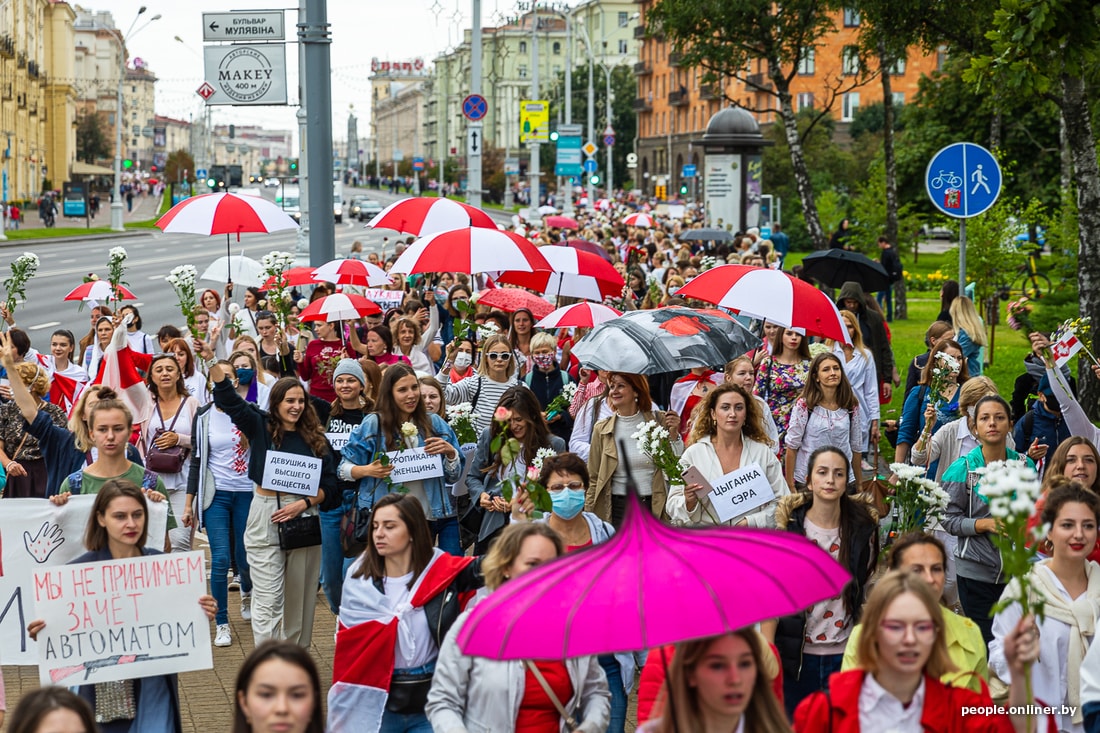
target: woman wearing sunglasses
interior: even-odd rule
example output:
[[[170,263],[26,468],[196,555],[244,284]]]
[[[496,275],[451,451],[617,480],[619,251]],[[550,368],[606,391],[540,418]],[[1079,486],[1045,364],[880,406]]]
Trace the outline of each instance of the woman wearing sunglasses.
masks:
[[[501,397],[507,389],[518,384],[517,377],[517,368],[512,348],[508,337],[502,334],[496,334],[484,340],[481,347],[481,358],[476,374],[453,384],[445,385],[447,403],[452,405],[466,402],[472,405],[476,431],[480,434],[491,424],[493,414]]]

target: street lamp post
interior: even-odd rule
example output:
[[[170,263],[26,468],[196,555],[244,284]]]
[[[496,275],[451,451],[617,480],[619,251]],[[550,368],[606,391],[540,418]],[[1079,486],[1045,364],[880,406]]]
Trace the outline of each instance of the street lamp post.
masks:
[[[161,18],[160,14],[155,15],[146,23],[135,31],[134,27],[140,18],[146,11],[147,7],[143,5],[139,9],[126,34],[119,34],[119,76],[116,95],[116,140],[114,164],[113,199],[111,205],[111,230],[120,232],[124,230],[123,215],[123,205],[121,197],[121,179],[123,127],[123,91],[126,67],[126,41],[131,38],[151,23]]]
[[[584,41],[589,62],[587,94],[587,139],[595,144],[594,81],[594,54],[584,18],[579,18],[577,22]],[[585,177],[590,211],[595,205],[595,188],[590,174],[586,172]]]

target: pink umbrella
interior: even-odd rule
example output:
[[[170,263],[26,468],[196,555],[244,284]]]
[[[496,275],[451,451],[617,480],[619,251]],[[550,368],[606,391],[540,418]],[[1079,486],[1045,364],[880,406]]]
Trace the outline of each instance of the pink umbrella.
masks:
[[[598,301],[606,297],[620,296],[625,283],[622,277],[611,264],[596,255],[563,246],[544,246],[538,249],[550,264],[550,270],[537,270],[533,272],[515,271],[501,272],[494,278],[497,282],[516,285],[545,293]]]
[[[346,293],[338,293],[317,299],[303,310],[298,317],[301,322],[316,321],[324,321],[331,322],[356,319],[366,315],[379,314],[383,311],[378,305],[364,297]]]
[[[105,302],[116,298],[111,289],[110,283],[106,280],[96,280],[83,283],[72,290],[62,299],[66,301],[80,301],[93,300]],[[120,300],[134,300],[138,297],[124,286],[118,285]]]
[[[622,223],[628,226],[647,228],[652,228],[655,224],[653,217],[648,214],[642,213],[637,213],[626,216],[622,221]]]
[[[571,553],[508,582],[477,605],[458,636],[458,644],[466,655],[503,659],[553,660],[650,648],[732,632],[762,620],[789,615],[822,600],[838,596],[850,578],[842,566],[812,542],[799,535],[771,530],[732,528],[674,528],[653,517],[632,492],[623,526],[608,542]]]
[[[835,305],[825,293],[802,281],[776,270],[731,264],[718,266],[702,273],[691,280],[677,292],[679,296],[709,302],[745,315],[762,318],[785,327],[805,329],[806,334],[850,343],[847,328]]]
[[[559,308],[549,314],[534,325],[538,328],[547,329],[556,329],[574,327],[592,327],[621,316],[621,312],[613,308],[598,303],[584,302]]]
[[[525,290],[517,288],[490,288],[479,293],[477,300],[479,305],[486,305],[510,313],[522,309],[528,309],[536,319],[543,318],[553,310],[553,306],[547,301],[540,297]]]
[[[527,271],[552,269],[546,259],[530,241],[515,233],[484,228],[468,227],[464,229],[441,232],[422,237],[409,246],[390,269],[393,274],[409,274],[443,272],[457,272],[470,274],[508,270],[522,270]]]
[[[418,197],[401,200],[389,205],[367,223],[366,228],[383,228],[420,236],[446,231],[474,227],[496,229],[497,225],[485,212],[475,207],[445,198]]]
[[[546,227],[551,228],[568,229],[575,230],[579,229],[578,222],[574,219],[569,217],[557,215],[558,216],[549,216],[543,219],[543,223]]]
[[[343,285],[352,285],[370,287],[389,285],[393,280],[379,267],[369,262],[352,259],[338,259],[325,263],[311,272],[315,281],[330,282]]]

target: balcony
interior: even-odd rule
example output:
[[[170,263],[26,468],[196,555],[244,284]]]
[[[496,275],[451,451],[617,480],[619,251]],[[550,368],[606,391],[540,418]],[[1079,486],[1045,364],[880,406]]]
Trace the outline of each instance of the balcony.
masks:
[[[634,28],[634,39],[644,39],[646,35],[646,25],[639,25]]]
[[[751,91],[771,90],[773,86],[766,75],[762,73],[757,73],[746,76],[746,82]]]
[[[724,96],[724,90],[720,88],[717,84],[705,84],[700,86],[700,99],[705,100],[709,100],[722,99]]]
[[[7,100],[13,100],[13,82],[6,82],[4,83],[0,83],[0,99]]]
[[[24,52],[19,52],[17,59],[17,68],[21,69],[26,67],[27,61],[27,54]]]
[[[33,79],[37,79],[40,74],[39,65],[34,61],[29,61],[27,65],[27,72],[29,77]]]
[[[668,104],[672,106],[683,106],[689,103],[689,92],[685,89],[682,88],[678,91],[670,92],[668,95]]]
[[[5,58],[10,59],[15,58],[15,43],[13,37],[6,34],[0,37],[0,58]]]
[[[652,102],[646,98],[639,97],[634,100],[632,107],[633,110],[637,112],[648,112],[652,111]]]
[[[650,63],[646,61],[640,61],[635,63],[633,69],[636,76],[646,75],[652,73],[652,69]]]
[[[680,65],[682,58],[682,54],[680,53],[672,52],[668,54],[668,64],[672,67],[676,67]]]
[[[38,106],[36,102],[33,102],[29,109],[29,116],[38,116]]]

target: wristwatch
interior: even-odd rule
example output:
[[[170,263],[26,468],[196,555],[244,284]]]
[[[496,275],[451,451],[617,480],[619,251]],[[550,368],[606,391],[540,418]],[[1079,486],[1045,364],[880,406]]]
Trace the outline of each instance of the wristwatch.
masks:
[[[313,506],[312,502],[310,498],[308,497],[302,497],[305,502],[306,502],[307,506],[307,510]]]

